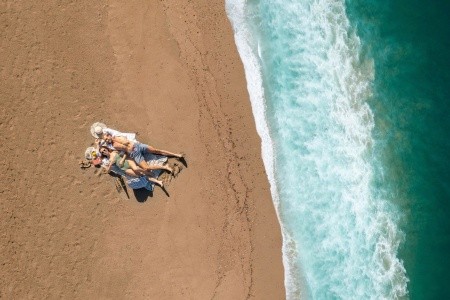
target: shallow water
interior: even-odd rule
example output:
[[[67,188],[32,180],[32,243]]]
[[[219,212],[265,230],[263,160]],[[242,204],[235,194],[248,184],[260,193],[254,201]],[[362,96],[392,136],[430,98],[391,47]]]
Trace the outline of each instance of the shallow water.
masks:
[[[449,76],[445,68],[449,63],[446,52],[450,37],[445,20],[448,5],[438,3],[422,8],[418,2],[361,1],[303,0],[258,1],[227,0],[227,12],[234,28],[236,41],[245,69],[249,91],[258,131],[262,138],[262,153],[283,233],[283,247],[287,294],[290,299],[301,297],[316,299],[380,299],[409,298],[430,299],[446,295],[445,254],[450,246],[446,213],[450,209],[448,159],[448,141],[444,139],[444,132],[450,125],[447,115],[449,89],[444,86]]]

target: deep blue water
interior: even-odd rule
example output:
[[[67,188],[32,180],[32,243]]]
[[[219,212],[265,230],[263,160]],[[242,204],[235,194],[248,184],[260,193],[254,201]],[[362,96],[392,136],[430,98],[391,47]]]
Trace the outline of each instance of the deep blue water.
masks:
[[[405,241],[401,247],[399,255],[404,261],[409,281],[408,287],[410,299],[446,299],[450,297],[449,275],[450,261],[447,257],[450,252],[450,151],[450,143],[447,137],[450,129],[450,72],[450,24],[449,19],[450,1],[387,1],[383,0],[371,1],[347,0],[348,14],[362,41],[365,54],[374,58],[376,75],[373,84],[374,96],[369,102],[375,117],[375,138],[377,142],[376,151],[385,167],[387,179],[400,198],[399,205],[407,215],[401,226],[405,234]]]
[[[357,0],[227,0],[227,11],[235,32],[236,43],[245,67],[248,88],[258,131],[262,139],[262,153],[283,233],[283,248],[287,294],[288,299],[306,298],[317,299],[446,299],[449,294],[446,255],[450,249],[450,222],[447,217],[450,207],[449,142],[445,135],[450,127],[448,98],[450,27],[447,23],[450,4],[443,1],[424,4],[417,1]]]

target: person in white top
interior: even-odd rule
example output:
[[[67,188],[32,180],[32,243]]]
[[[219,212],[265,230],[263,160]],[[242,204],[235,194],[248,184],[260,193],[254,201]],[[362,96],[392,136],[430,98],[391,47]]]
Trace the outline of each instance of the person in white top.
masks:
[[[98,139],[102,139],[105,134],[112,135],[110,136],[117,137],[123,137],[130,141],[134,142],[138,142],[136,140],[136,133],[123,133],[113,129],[107,127],[104,123],[96,122],[91,127],[91,133],[94,138]]]

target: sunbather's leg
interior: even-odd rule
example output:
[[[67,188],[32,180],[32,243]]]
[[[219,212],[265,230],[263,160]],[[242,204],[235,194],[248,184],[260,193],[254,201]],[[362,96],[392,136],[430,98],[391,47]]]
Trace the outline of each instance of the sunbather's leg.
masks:
[[[148,176],[147,179],[151,182],[155,183],[162,187],[164,186],[162,181],[159,180],[155,178]],[[124,172],[128,175],[134,177],[139,177],[142,175],[139,175],[131,169],[128,169]]]
[[[171,173],[173,172],[173,169],[168,165],[150,165],[144,160],[138,164],[139,166],[140,167],[146,171],[156,170],[160,169],[165,170]]]
[[[147,145],[147,151],[151,152],[150,153],[162,155],[167,156],[171,156],[175,157],[180,158],[184,156],[183,154],[179,154],[175,153],[165,150],[157,149],[149,145]]]
[[[138,177],[142,175],[139,175],[131,169],[127,169],[125,172],[127,176],[128,175],[134,177]]]
[[[158,180],[157,179],[152,177],[148,177],[148,179],[149,181],[157,184],[162,187],[164,186],[162,181]]]
[[[165,166],[155,165],[150,165],[145,161],[144,156],[145,152],[148,151],[148,146],[144,144],[143,144],[138,143],[134,144],[133,150],[130,154],[130,156],[137,164],[140,167],[146,171],[160,169],[166,170],[170,172],[174,171],[167,165]]]
[[[127,161],[130,167],[136,174],[143,175],[145,174],[145,170],[139,167],[134,160],[130,159],[127,159]]]
[[[162,187],[164,186],[163,182],[155,178],[148,176],[147,178],[149,181],[154,183]],[[129,176],[136,177],[140,177],[141,175],[136,174],[132,169],[128,169],[124,172]]]

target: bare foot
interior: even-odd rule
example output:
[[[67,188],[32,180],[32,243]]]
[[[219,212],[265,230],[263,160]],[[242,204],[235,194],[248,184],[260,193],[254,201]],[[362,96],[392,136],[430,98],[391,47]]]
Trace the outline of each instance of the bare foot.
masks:
[[[164,169],[168,171],[168,172],[172,174],[173,172],[173,170],[170,166],[166,165],[168,166],[164,166]]]
[[[185,153],[182,153],[180,154],[179,155],[178,157],[177,155],[177,159],[187,168],[186,154]]]
[[[147,177],[149,181],[158,185],[161,187],[163,187],[164,186],[163,181],[157,179],[152,177]]]
[[[180,172],[180,168],[176,163],[173,168],[173,174],[172,174],[175,178]]]

